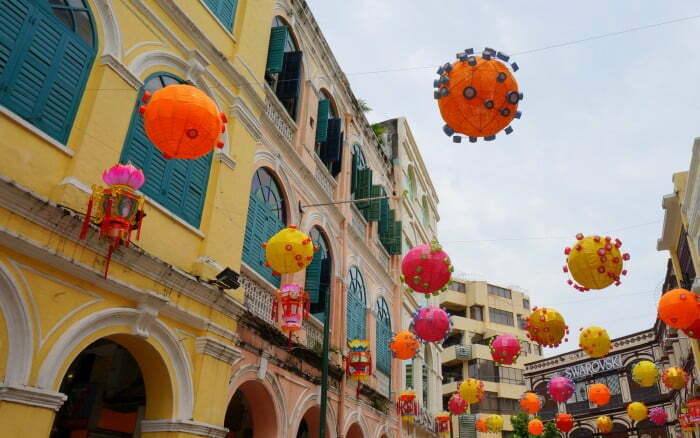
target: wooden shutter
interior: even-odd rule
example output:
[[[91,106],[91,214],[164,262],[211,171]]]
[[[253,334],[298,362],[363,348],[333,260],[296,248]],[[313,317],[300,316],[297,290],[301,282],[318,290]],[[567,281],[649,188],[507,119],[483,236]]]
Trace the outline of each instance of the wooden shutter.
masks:
[[[314,316],[324,323],[326,319],[325,314],[325,301],[326,299],[330,300],[331,274],[331,260],[329,256],[321,260],[321,265],[319,287],[318,303],[315,307],[315,310],[312,304],[312,311]]]
[[[390,246],[389,251],[388,251],[390,255],[401,255],[402,235],[402,221],[395,221],[393,228],[393,235]]]
[[[280,287],[280,277],[272,275],[272,270],[264,266],[265,260],[265,251],[261,244],[267,240],[284,226],[275,213],[264,200],[253,194],[251,194],[250,198],[244,239],[243,260],[248,266],[276,287]]]
[[[282,69],[284,57],[284,50],[286,41],[288,34],[288,29],[285,25],[273,27],[271,30],[268,50],[268,54],[266,70],[269,73],[280,73]]]
[[[413,361],[409,362],[411,363],[406,363],[405,366],[405,388],[408,389],[413,389]]]
[[[359,157],[357,152],[352,153],[351,186],[351,195],[355,195],[357,188],[358,176],[357,174],[359,170]]]
[[[296,100],[299,94],[299,89],[301,74],[302,57],[303,53],[299,51],[284,53],[282,69],[279,75],[277,89],[277,95],[280,100],[292,99]]]
[[[317,113],[316,126],[316,132],[315,139],[316,143],[322,143],[326,141],[328,132],[328,118],[330,106],[330,102],[327,98],[323,100],[319,101]]]
[[[232,31],[237,5],[237,0],[204,0],[205,3],[224,26],[224,27]]]
[[[4,75],[9,73],[22,53],[23,45],[27,40],[33,29],[30,23],[34,8],[27,0],[0,0],[0,90],[9,83]]]
[[[340,156],[341,138],[341,119],[337,118],[328,120],[327,138],[322,149],[324,152],[322,158],[327,165],[335,162],[339,162],[341,158]]]
[[[368,168],[358,170],[358,178],[355,196],[356,199],[363,199],[368,198],[370,194],[370,190],[372,183],[372,170]],[[369,207],[369,203],[365,201],[361,202],[357,202],[356,205],[361,211]]]
[[[365,307],[363,302],[354,294],[348,294],[347,321],[348,326],[347,329],[347,336],[348,340],[359,339],[365,339]]]
[[[388,253],[392,253],[393,240],[395,235],[394,229],[396,225],[395,219],[395,214],[394,210],[389,210],[387,218],[383,225],[380,221],[379,232],[380,241],[383,245]]]
[[[369,207],[367,211],[366,217],[368,221],[379,221],[380,217],[381,209],[381,200],[374,200],[369,202]],[[380,197],[384,195],[384,190],[382,186],[376,185],[372,185],[370,191],[370,197],[374,198],[376,197]]]
[[[319,302],[320,283],[321,275],[321,268],[323,255],[322,255],[321,251],[316,251],[314,255],[311,263],[307,266],[306,270],[305,289],[309,296],[311,304],[315,304]]]

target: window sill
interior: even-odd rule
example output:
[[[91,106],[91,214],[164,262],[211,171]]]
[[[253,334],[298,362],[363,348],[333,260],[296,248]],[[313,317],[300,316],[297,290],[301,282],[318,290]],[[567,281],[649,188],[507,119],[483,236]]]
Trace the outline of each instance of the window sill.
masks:
[[[2,105],[0,105],[0,113],[5,115],[12,120],[26,129],[33,134],[51,145],[68,156],[73,157],[75,152],[70,149],[65,145],[51,137],[47,134],[32,124]]]

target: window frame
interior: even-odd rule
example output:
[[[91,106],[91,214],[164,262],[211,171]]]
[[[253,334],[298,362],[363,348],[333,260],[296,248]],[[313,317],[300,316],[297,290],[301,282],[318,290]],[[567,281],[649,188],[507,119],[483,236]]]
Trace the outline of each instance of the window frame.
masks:
[[[515,318],[513,312],[507,311],[493,307],[489,307],[489,322],[508,326],[515,327]],[[507,322],[502,322],[505,320]]]

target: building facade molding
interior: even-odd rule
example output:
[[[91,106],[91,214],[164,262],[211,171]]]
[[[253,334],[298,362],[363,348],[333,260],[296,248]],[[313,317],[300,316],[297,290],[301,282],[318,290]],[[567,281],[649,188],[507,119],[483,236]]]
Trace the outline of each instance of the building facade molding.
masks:
[[[10,402],[38,407],[58,411],[66,400],[67,396],[63,393],[26,386],[19,387],[2,385],[0,388],[0,401]]]
[[[225,438],[229,430],[224,427],[198,422],[187,420],[142,420],[140,424],[142,433],[163,432],[188,433],[189,434],[211,438]]]
[[[233,365],[243,358],[241,351],[234,347],[207,336],[201,336],[196,338],[195,343],[195,349],[197,353],[208,355],[228,364]]]
[[[33,361],[33,348],[34,340],[33,327],[29,308],[20,290],[20,286],[11,272],[4,264],[0,262],[0,307],[2,311],[7,329],[8,347],[8,355],[4,381],[3,384],[15,387],[20,387],[27,385]]]

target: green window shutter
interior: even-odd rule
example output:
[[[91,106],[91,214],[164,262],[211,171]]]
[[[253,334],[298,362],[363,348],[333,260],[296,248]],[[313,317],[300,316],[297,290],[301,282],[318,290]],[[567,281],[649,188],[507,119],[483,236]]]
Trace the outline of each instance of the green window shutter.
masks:
[[[203,0],[207,6],[227,29],[232,30],[237,6],[237,0]]]
[[[410,362],[412,363],[406,363],[405,366],[405,388],[408,389],[413,389],[413,361]]]
[[[2,0],[0,3],[0,92],[1,86],[9,83],[5,79],[4,75],[10,73],[22,53],[22,43],[26,42],[30,37],[33,27],[30,23],[35,8],[26,0],[15,1]]]
[[[316,251],[311,262],[306,269],[305,290],[309,295],[311,304],[315,304],[319,302],[322,256],[321,251]]]
[[[375,326],[376,330],[376,362],[378,370],[389,376],[391,375],[391,366],[392,356],[389,349],[389,344],[392,337],[390,316],[388,306],[384,298],[380,297],[378,301],[377,317]]]
[[[388,251],[390,255],[401,255],[402,233],[402,221],[395,221],[393,228],[393,237],[390,246],[389,251]]]
[[[312,306],[313,315],[321,321],[325,321],[325,300],[330,299],[331,277],[331,258],[324,258],[321,263],[320,279],[319,284],[319,298],[317,307],[319,311],[314,311]]]
[[[276,287],[280,287],[280,277],[272,275],[272,270],[264,266],[265,260],[265,250],[262,246],[270,237],[284,227],[278,217],[264,201],[255,195],[251,194],[249,203],[245,234],[244,238],[243,261],[252,269]]]
[[[374,200],[369,202],[369,207],[367,211],[366,217],[368,221],[379,221],[380,217],[381,209],[381,200]],[[384,195],[384,190],[382,186],[376,185],[372,185],[370,191],[370,197],[374,198],[376,197],[380,197]]]
[[[296,118],[296,110],[300,87],[301,79],[301,70],[303,53],[299,51],[284,53],[282,70],[279,74],[276,89],[276,95],[286,109],[289,115],[294,119]]]
[[[271,29],[269,44],[268,49],[268,54],[266,70],[269,73],[280,73],[282,69],[284,57],[284,51],[286,40],[288,36],[288,30],[287,26],[276,26]]]
[[[359,157],[357,153],[353,153],[352,158],[351,181],[351,195],[354,195],[356,193],[358,180],[358,176],[357,174],[359,170]]]
[[[372,183],[372,170],[369,168],[358,170],[358,176],[357,189],[355,195],[355,199],[364,199],[369,197]],[[361,210],[368,208],[369,204],[368,202],[364,201],[362,202],[357,202],[356,206]]]
[[[315,141],[318,143],[322,143],[326,141],[328,132],[328,118],[330,106],[330,101],[326,99],[319,101],[317,113],[316,128],[316,132]]]
[[[379,233],[380,241],[388,252],[391,254],[391,248],[393,240],[395,233],[394,228],[396,224],[394,220],[395,214],[394,210],[389,210],[388,216],[385,222],[383,227],[380,222]]]

